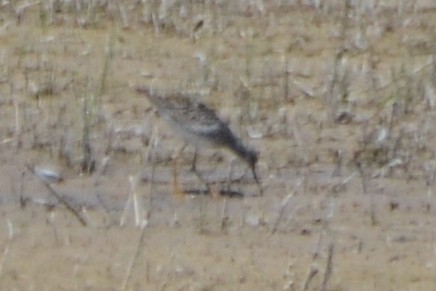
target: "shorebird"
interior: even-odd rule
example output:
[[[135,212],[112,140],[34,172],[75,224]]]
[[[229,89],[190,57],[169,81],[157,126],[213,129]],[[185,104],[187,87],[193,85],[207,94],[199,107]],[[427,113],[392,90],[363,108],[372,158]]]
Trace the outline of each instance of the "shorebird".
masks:
[[[225,148],[231,151],[248,164],[259,190],[261,196],[263,193],[256,171],[256,164],[258,160],[258,153],[254,150],[244,144],[240,138],[234,134],[228,126],[219,118],[215,112],[203,103],[195,101],[191,96],[177,93],[165,96],[155,93],[151,89],[143,87],[138,87],[136,91],[145,95],[156,110],[161,118],[178,134],[188,143],[192,144],[199,149],[206,147],[211,148]],[[196,169],[195,165],[196,161],[196,152],[195,150],[193,163],[191,168],[200,180],[205,184],[210,192],[210,189]]]

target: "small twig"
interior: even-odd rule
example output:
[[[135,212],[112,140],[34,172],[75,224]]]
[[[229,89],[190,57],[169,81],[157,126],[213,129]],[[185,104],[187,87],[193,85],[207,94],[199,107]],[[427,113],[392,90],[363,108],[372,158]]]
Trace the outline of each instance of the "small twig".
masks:
[[[129,26],[129,18],[128,14],[124,5],[118,4],[118,7],[119,11],[123,26],[123,28],[128,28]]]
[[[285,209],[289,203],[291,199],[294,195],[297,190],[300,186],[301,185],[301,181],[299,181],[292,192],[288,195],[284,199],[280,208],[278,216],[275,222],[271,231],[271,234],[274,234],[277,230],[279,224],[283,215]]]
[[[198,197],[199,211],[199,233],[202,234],[206,233],[206,211],[207,201],[205,195],[200,195],[200,197]]]
[[[226,191],[229,192],[230,192],[230,188],[232,176],[233,175],[234,161],[236,160],[232,159],[229,164],[229,168],[226,184]]]
[[[321,250],[322,243],[324,236],[324,232],[320,232],[317,244],[312,256],[312,259],[315,260],[319,257],[320,253],[320,248]]]
[[[279,214],[277,218],[271,231],[271,234],[274,234],[277,230],[279,224],[283,215],[284,211],[284,210],[289,203],[294,194],[293,192],[288,195],[287,195],[283,201],[279,211]]]
[[[297,88],[298,89],[306,96],[310,97],[314,97],[315,95],[315,91],[314,93],[313,89],[309,88],[306,86],[305,86],[299,82],[295,80],[292,80],[292,82]]]
[[[368,194],[368,175],[361,164],[359,162],[357,165],[358,172],[359,172],[361,177],[362,187],[364,194]],[[370,193],[370,208],[371,206],[370,213],[370,217],[372,225],[376,225],[378,222],[377,218],[376,217],[375,205],[374,198],[372,193]]]
[[[82,110],[82,118],[83,122],[82,133],[82,141],[81,141],[83,156],[81,163],[81,168],[85,173],[90,174],[94,171],[95,163],[93,156],[91,142],[91,130],[94,111],[95,109],[93,108],[95,101],[95,97],[91,95],[87,94],[83,99]]]
[[[20,176],[19,196],[21,209],[22,208],[25,208],[27,201],[24,196],[24,180],[26,171],[24,168]]]
[[[133,205],[135,217],[135,225],[139,227],[142,223],[143,216],[142,213],[142,209],[140,206],[141,202],[140,204],[139,198],[137,192],[137,185],[139,178],[139,176],[133,177],[135,176],[129,176],[129,180],[131,187],[131,193],[133,200]]]
[[[356,171],[341,181],[336,184],[334,184],[332,190],[335,191],[341,191],[341,189],[344,189],[347,184],[356,176],[360,173],[357,171]]]
[[[20,23],[22,19],[24,12],[29,8],[33,6],[41,4],[40,3],[40,1],[33,1],[35,2],[27,3],[26,3],[17,7],[16,6],[15,13],[17,15],[15,15],[17,19],[17,23]]]
[[[149,222],[151,217],[151,213],[154,194],[153,196],[155,185],[155,173],[156,163],[154,158],[151,167],[151,181],[149,184],[148,203],[147,208],[145,214],[145,218],[147,222]],[[155,132],[153,130],[152,134],[152,138],[150,138],[150,140],[149,147],[147,155],[149,158],[154,154],[154,150],[157,145],[158,141],[158,135],[153,133]]]
[[[87,226],[87,224],[88,224],[86,220],[63,196],[56,192],[53,188],[48,182],[41,180],[42,184],[48,189],[51,194],[57,198],[59,202],[65,206],[78,220],[83,226]]]
[[[350,181],[358,174],[358,171],[356,171],[354,172],[343,180],[341,183],[343,185],[347,184]]]
[[[303,286],[301,290],[304,291],[308,290],[310,283],[314,277],[318,274],[319,271],[318,268],[311,264],[309,272],[307,276]]]
[[[130,208],[130,206],[132,202],[132,197],[130,194],[125,204],[124,208],[123,213],[120,220],[120,226],[124,226],[126,222],[127,218],[127,215]]]
[[[326,269],[325,271],[323,281],[320,290],[323,291],[327,290],[327,288],[328,282],[331,277],[333,269],[333,264],[334,248],[334,244],[332,243],[329,247],[328,252],[328,256],[326,265]]]
[[[362,189],[364,194],[366,194],[368,193],[367,188],[367,176],[368,176],[365,170],[364,168],[363,170],[363,164],[362,166],[359,162],[357,165],[357,169],[360,175],[361,179]]]
[[[227,227],[229,224],[229,219],[230,221],[228,214],[228,198],[225,198],[224,203],[222,208],[221,219],[221,230],[224,231]]]
[[[16,96],[17,95],[12,92],[14,108],[15,110],[15,141],[16,149],[20,148],[21,144],[21,131],[20,112],[20,106]]]
[[[55,190],[54,190],[52,186],[39,175],[36,173],[32,167],[26,164],[26,166],[31,173],[40,180],[40,181],[55,198],[62,204],[66,207],[66,209],[70,211],[78,220],[84,227],[88,224],[86,220],[69,202],[61,195]]]
[[[8,219],[7,218],[8,232],[8,239],[5,247],[3,251],[3,256],[0,261],[0,278],[1,278],[3,273],[3,269],[9,250],[12,240],[14,236],[14,229],[12,224],[10,220]]]
[[[53,222],[54,216],[54,212],[50,211],[49,216],[47,220],[48,224],[51,226],[55,240],[57,245],[60,245],[60,242],[58,232],[56,228],[56,227]]]
[[[141,250],[144,240],[145,236],[145,232],[147,225],[147,221],[143,221],[141,225],[141,232],[136,250],[134,254],[131,259],[129,266],[127,270],[125,278],[121,287],[121,290],[126,290],[128,284],[132,276],[132,272],[134,267],[135,266]]]
[[[101,182],[100,183],[101,178],[107,169],[110,160],[110,156],[107,156],[102,159],[101,164],[96,174],[96,176],[94,182],[94,187],[96,190],[95,195],[101,207],[110,219],[110,224],[114,224],[116,220],[112,214],[111,213],[110,209],[106,203],[105,202],[98,188]]]
[[[150,221],[151,215],[152,206],[153,202],[154,185],[155,175],[155,163],[152,163],[151,176],[151,181],[149,184],[149,189],[148,206],[146,210],[145,217],[146,221]]]
[[[335,151],[334,156],[335,160],[335,164],[336,164],[332,174],[332,177],[337,177],[342,175],[343,164],[344,160],[344,155],[342,150],[340,149],[339,149]]]

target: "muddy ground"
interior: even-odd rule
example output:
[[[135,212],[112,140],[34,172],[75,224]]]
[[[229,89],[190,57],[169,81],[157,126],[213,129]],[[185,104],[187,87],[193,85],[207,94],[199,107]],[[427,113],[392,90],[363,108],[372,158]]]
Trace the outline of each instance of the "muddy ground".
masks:
[[[3,1],[0,5],[0,211],[0,290],[436,290],[436,202],[434,197],[436,166],[435,144],[436,138],[436,7],[433,1],[350,1],[350,5],[336,1],[278,1]],[[203,150],[197,166],[215,191],[210,195],[201,195],[203,187],[189,170],[194,149],[187,147],[180,156],[178,176],[184,195],[173,193],[174,154],[183,144],[156,115],[145,98],[134,91],[137,85],[151,86],[161,93],[187,92],[215,109],[237,134],[260,153],[258,169],[265,195],[260,197],[245,164],[224,151]],[[41,179],[41,168],[59,173],[64,180],[48,184]]]

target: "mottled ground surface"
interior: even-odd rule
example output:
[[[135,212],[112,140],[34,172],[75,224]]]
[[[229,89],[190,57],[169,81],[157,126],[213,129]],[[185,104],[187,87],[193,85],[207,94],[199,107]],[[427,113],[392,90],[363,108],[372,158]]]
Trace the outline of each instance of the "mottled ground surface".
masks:
[[[318,7],[306,1],[186,1],[111,2],[53,1],[2,1],[0,11],[0,260],[0,290],[436,290],[436,202],[434,196],[436,165],[436,63],[436,8],[433,1],[367,1],[346,7],[342,1],[330,1]],[[197,166],[215,191],[215,195],[196,195],[204,189],[189,169],[194,150],[188,146],[181,154],[179,178],[186,195],[173,194],[173,156],[182,143],[154,113],[146,99],[135,92],[136,85],[148,85],[163,93],[178,92],[190,93],[213,108],[245,142],[260,151],[258,168],[265,194],[260,198],[252,178],[241,161],[222,151],[203,151]],[[30,171],[33,167],[61,172],[64,181],[48,186]],[[219,191],[239,194],[230,197],[217,195]],[[228,183],[230,164],[234,170]]]

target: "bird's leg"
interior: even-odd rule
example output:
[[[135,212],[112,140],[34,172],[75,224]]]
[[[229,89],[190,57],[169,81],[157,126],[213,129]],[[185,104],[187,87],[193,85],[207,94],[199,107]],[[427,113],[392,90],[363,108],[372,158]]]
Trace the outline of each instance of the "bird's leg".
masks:
[[[233,158],[230,162],[229,166],[229,170],[227,178],[227,182],[226,189],[227,193],[230,193],[231,179],[232,179],[234,164],[235,160]]]
[[[182,195],[183,193],[184,192],[180,189],[178,177],[178,155],[173,161],[173,194],[178,195]]]
[[[249,167],[249,168],[251,171],[254,179],[258,188],[259,194],[259,196],[263,196],[263,189],[260,181],[257,175],[256,169],[254,165],[253,167]],[[247,175],[248,168],[247,168],[244,173],[238,180],[240,180],[245,176]]]
[[[178,175],[178,164],[180,155],[186,146],[186,144],[184,144],[180,149],[176,151],[175,155],[173,155],[173,163],[174,161],[173,168],[173,193],[177,195],[183,195],[184,193],[184,191],[180,188],[179,184]]]
[[[195,149],[194,152],[193,161],[192,159],[191,169],[189,169],[193,172],[198,171],[196,170],[197,154],[197,149]]]
[[[210,194],[212,193],[212,190],[210,186],[199,172],[196,168],[194,171],[193,171],[196,176],[199,180],[206,188],[207,193]]]
[[[195,149],[194,154],[193,160],[191,166],[191,171],[194,173],[201,183],[202,184],[206,187],[208,194],[211,194],[211,188],[209,185],[197,169],[196,165],[197,161],[197,149]]]

